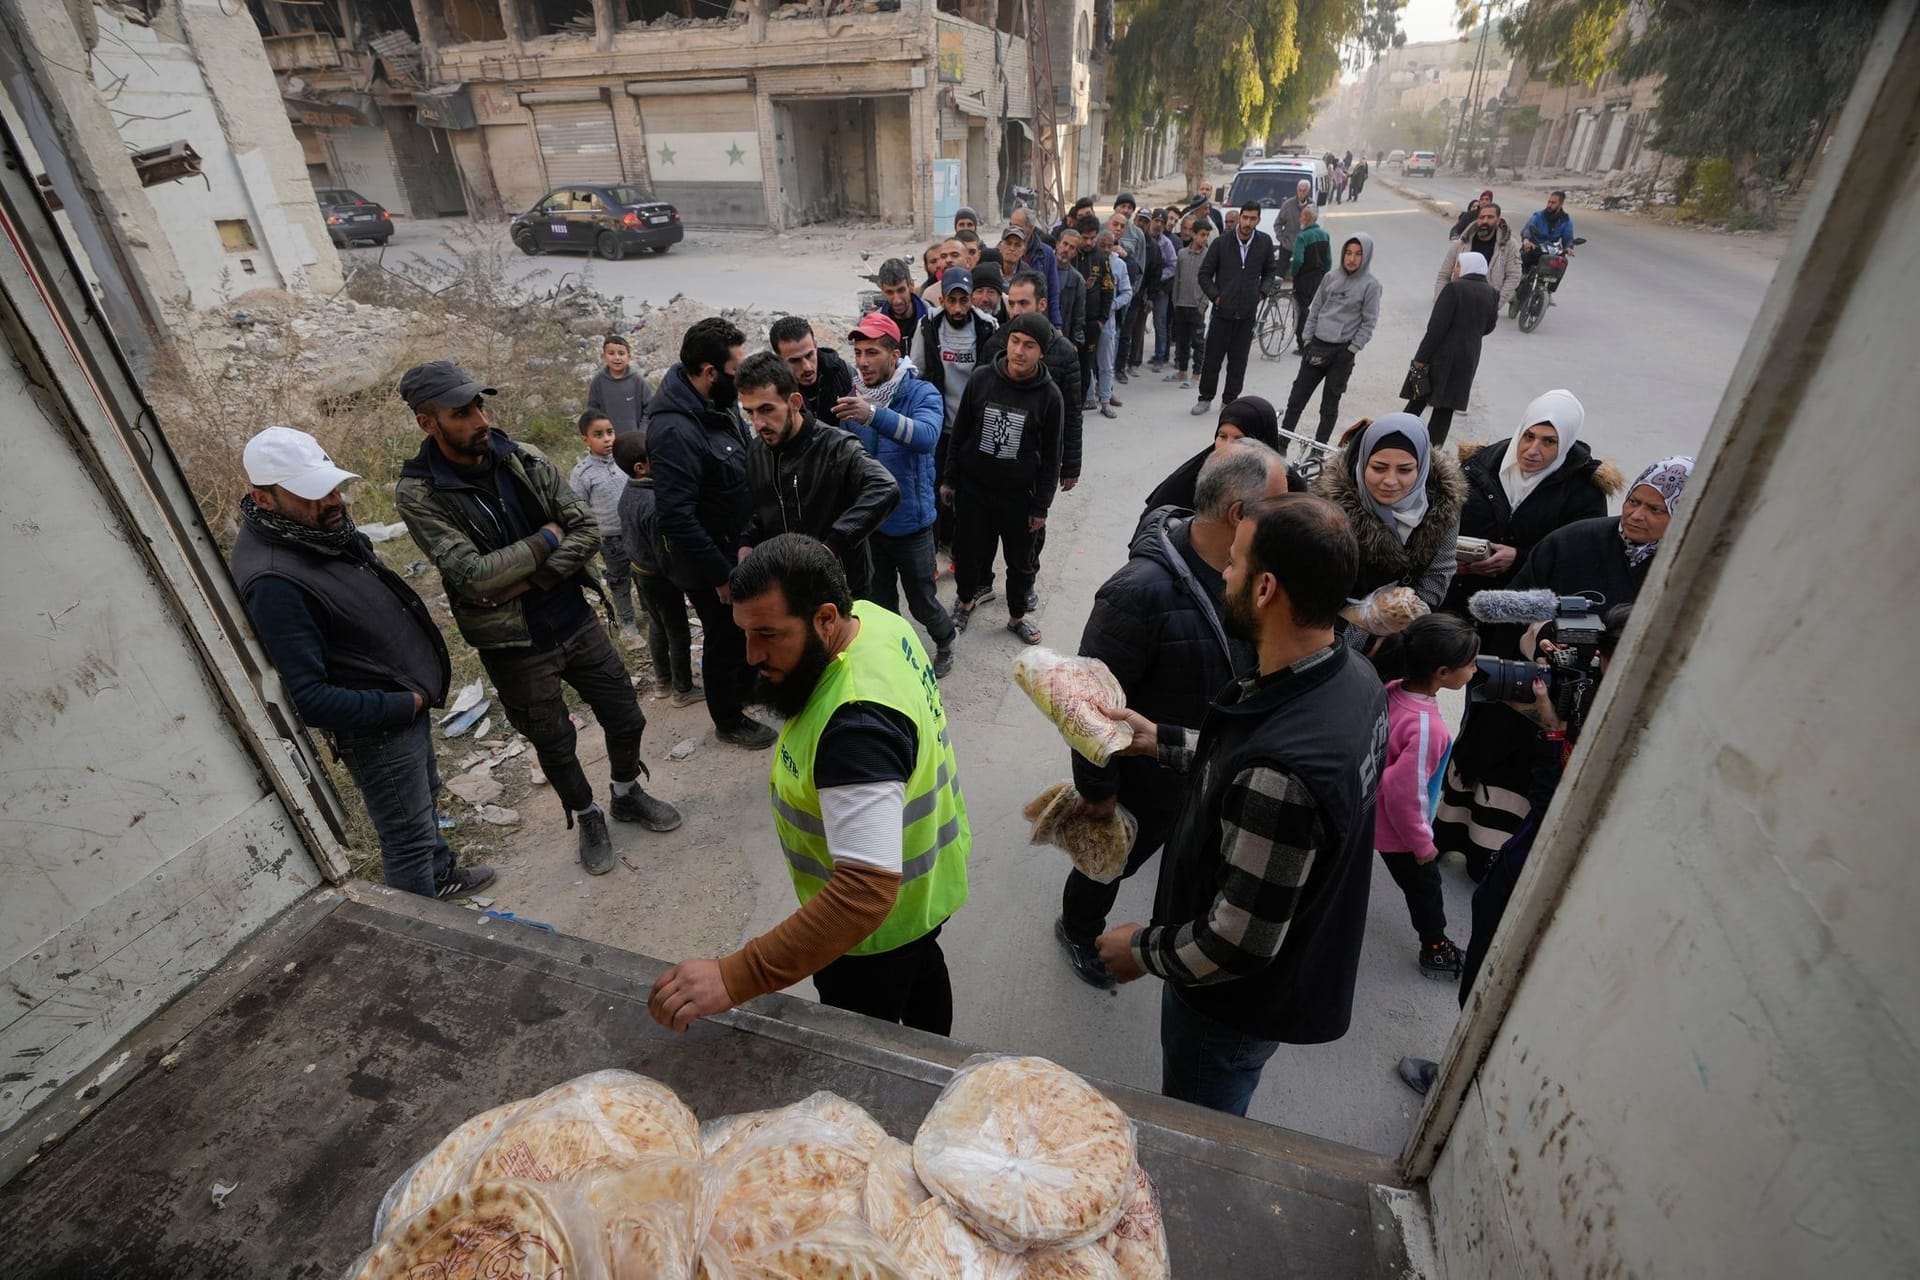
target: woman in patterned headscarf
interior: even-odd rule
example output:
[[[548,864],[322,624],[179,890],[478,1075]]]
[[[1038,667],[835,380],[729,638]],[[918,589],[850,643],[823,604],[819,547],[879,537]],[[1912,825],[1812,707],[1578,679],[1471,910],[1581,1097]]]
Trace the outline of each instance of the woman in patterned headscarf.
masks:
[[[1602,610],[1635,601],[1695,465],[1689,456],[1662,458],[1644,470],[1629,488],[1620,516],[1577,521],[1555,531],[1536,544],[1510,585],[1513,590],[1548,589],[1559,595],[1587,595]],[[1528,817],[1527,789],[1536,727],[1512,708],[1496,703],[1471,703],[1465,727],[1455,742],[1433,828],[1437,848],[1465,855],[1470,876],[1481,880],[1504,842]],[[1483,629],[1483,653],[1520,658],[1513,628]]]

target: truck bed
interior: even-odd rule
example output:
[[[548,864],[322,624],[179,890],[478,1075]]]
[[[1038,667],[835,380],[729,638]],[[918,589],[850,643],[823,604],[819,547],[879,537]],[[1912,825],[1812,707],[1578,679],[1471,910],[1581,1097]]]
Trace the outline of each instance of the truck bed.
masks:
[[[627,1067],[669,1083],[702,1119],[789,1102],[828,1087],[867,1107],[890,1131],[909,1140],[950,1073],[974,1051],[965,1045],[783,996],[768,997],[676,1036],[647,1016],[646,993],[664,964],[643,957],[364,885],[318,892],[134,1038],[126,1067],[89,1085],[78,1081],[7,1140],[21,1171],[0,1190],[0,1254],[7,1277],[336,1277],[368,1244],[376,1209],[389,1184],[419,1155],[468,1115],[594,1068]],[[1160,1186],[1176,1274],[1189,1277],[1372,1276],[1395,1268],[1395,1230],[1372,1185],[1393,1183],[1391,1163],[1349,1148],[1103,1083],[1139,1125],[1140,1160]],[[65,1117],[78,1122],[63,1138],[44,1137]],[[216,1208],[213,1184],[235,1186]]]

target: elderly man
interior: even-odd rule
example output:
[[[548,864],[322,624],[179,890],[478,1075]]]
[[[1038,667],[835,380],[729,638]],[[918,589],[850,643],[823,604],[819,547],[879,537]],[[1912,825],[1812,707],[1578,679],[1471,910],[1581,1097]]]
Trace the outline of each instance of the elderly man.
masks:
[[[1312,202],[1312,183],[1305,178],[1296,183],[1295,193],[1282,202],[1276,216],[1274,238],[1277,255],[1282,265],[1281,274],[1286,276],[1295,241],[1301,228],[1301,210]]]
[[[1032,270],[1041,276],[1044,283],[1048,318],[1058,328],[1063,322],[1059,301],[1060,290],[1059,267],[1056,251],[1036,229],[1031,211],[1023,206],[1012,210],[1009,221],[1023,233],[1025,247],[1019,263],[1007,266],[1004,273],[1009,281],[1023,268]]]
[[[487,866],[454,867],[454,856],[437,826],[435,800],[440,784],[432,742],[429,709],[443,705],[451,681],[448,651],[425,605],[404,580],[385,567],[345,509],[340,489],[358,476],[336,467],[311,435],[285,427],[268,427],[246,443],[242,459],[251,488],[241,500],[242,523],[233,549],[232,570],[250,617],[306,724],[328,735],[363,797],[380,845],[385,883],[396,890],[449,899],[467,895],[494,879]]]
[[[1243,440],[1211,456],[1201,470],[1195,490],[1196,511],[1166,506],[1147,513],[1132,540],[1128,561],[1099,588],[1081,638],[1080,654],[1107,662],[1125,691],[1128,705],[1157,723],[1200,724],[1214,696],[1257,666],[1251,643],[1230,636],[1223,621],[1224,570],[1237,528],[1259,503],[1287,492],[1293,479],[1281,455],[1260,441]],[[1116,759],[1101,767],[1074,754],[1072,773],[1084,809],[1105,817],[1122,803],[1138,822],[1137,836],[1120,879],[1104,884],[1073,870],[1067,877],[1055,931],[1080,979],[1098,988],[1115,985],[1095,948],[1123,882],[1161,848],[1186,796],[1186,779],[1150,759]]]
[[[579,860],[591,875],[610,871],[616,861],[605,817],[576,753],[577,734],[561,686],[567,684],[591,707],[606,739],[614,818],[665,832],[680,826],[681,814],[641,788],[641,738],[646,725],[626,669],[592,606],[607,595],[590,563],[599,541],[595,519],[547,457],[493,427],[484,400],[495,392],[447,360],[409,368],[398,387],[425,438],[418,453],[403,466],[394,502],[414,541],[439,570],[456,624],[480,657],[509,721],[531,744],[571,827],[579,826]]]

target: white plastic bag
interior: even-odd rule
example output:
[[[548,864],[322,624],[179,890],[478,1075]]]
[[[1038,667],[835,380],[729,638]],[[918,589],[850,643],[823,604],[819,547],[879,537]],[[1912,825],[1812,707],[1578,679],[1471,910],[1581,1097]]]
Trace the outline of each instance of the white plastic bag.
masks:
[[[494,1280],[611,1280],[600,1223],[577,1188],[500,1180],[456,1187],[395,1226],[387,1238],[356,1260],[345,1274],[348,1280],[416,1280],[423,1275]]]
[[[1350,601],[1341,611],[1341,615],[1360,629],[1374,636],[1384,636],[1396,634],[1430,611],[1426,603],[1409,587],[1395,585],[1381,587],[1362,600]]]
[[[930,1110],[914,1141],[915,1165],[923,1183],[985,1237],[1009,1253],[1038,1248],[1074,1248],[1106,1236],[1125,1211],[1132,1194],[1136,1146],[1134,1126],[1120,1108],[1076,1074],[1044,1058],[987,1056],[974,1057],[954,1076]]]
[[[864,1221],[842,1216],[800,1235],[781,1240],[748,1257],[732,1260],[729,1280],[919,1280],[919,1275],[905,1266],[892,1246],[874,1233]],[[710,1276],[708,1280],[723,1280],[718,1276]]]
[[[387,1192],[377,1212],[373,1240],[376,1244],[386,1237],[392,1227],[412,1216],[461,1182],[478,1152],[524,1104],[526,1100],[515,1100],[474,1116],[462,1123],[397,1179]]]
[[[666,1156],[642,1160],[626,1168],[589,1177],[582,1186],[588,1204],[600,1219],[612,1280],[694,1280],[710,1216],[714,1181],[710,1167],[702,1161]]]
[[[621,1168],[647,1157],[668,1155],[697,1160],[700,1156],[698,1120],[667,1086],[636,1073],[610,1070],[590,1073],[557,1086],[529,1100],[478,1148],[463,1181],[477,1182],[500,1178],[539,1182],[561,1182],[595,1170]]]
[[[1136,1166],[1133,1191],[1125,1211],[1112,1230],[1100,1241],[1100,1245],[1115,1261],[1122,1280],[1170,1280],[1171,1270],[1163,1216],[1157,1189],[1143,1169]]]
[[[1098,659],[1065,656],[1043,647],[1024,650],[1014,661],[1014,679],[1077,753],[1096,764],[1105,765],[1114,753],[1124,749],[1132,742],[1132,730],[1125,722],[1114,720],[1100,708],[1120,709],[1126,705],[1126,694],[1109,668]]]
[[[756,1256],[780,1242],[811,1233],[839,1217],[863,1218],[869,1149],[843,1127],[796,1109],[728,1140],[712,1160],[713,1200],[706,1241],[709,1271],[714,1270],[716,1255],[736,1262]]]
[[[1100,883],[1112,883],[1123,873],[1138,831],[1136,819],[1122,806],[1116,805],[1112,814],[1102,818],[1082,811],[1080,794],[1071,782],[1052,784],[1022,808],[1023,815],[1032,825],[1029,843],[1054,845],[1064,850],[1081,873]]]
[[[859,1147],[869,1152],[887,1138],[886,1130],[862,1108],[833,1091],[821,1090],[798,1102],[764,1110],[727,1116],[703,1125],[700,1134],[701,1149],[709,1160],[721,1158],[727,1145],[786,1118],[798,1116],[815,1119],[842,1129]]]

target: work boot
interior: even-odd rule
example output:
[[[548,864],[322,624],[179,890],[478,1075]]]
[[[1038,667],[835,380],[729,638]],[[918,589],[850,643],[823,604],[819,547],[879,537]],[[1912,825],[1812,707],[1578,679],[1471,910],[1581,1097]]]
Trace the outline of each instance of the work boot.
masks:
[[[1067,952],[1076,976],[1089,985],[1104,990],[1116,988],[1117,983],[1103,962],[1094,943],[1078,941],[1070,936],[1063,917],[1056,919],[1054,933]]]
[[[466,897],[492,882],[496,875],[491,867],[483,864],[475,864],[465,867],[458,867],[451,870],[445,878],[436,881],[434,896],[439,900],[448,901]]]
[[[702,685],[695,683],[683,689],[677,687],[671,694],[669,700],[672,705],[677,708],[683,708],[705,701],[705,692]]]
[[[953,667],[955,658],[952,640],[945,644],[937,646],[932,661],[932,669],[936,679],[942,679],[949,675]]]
[[[1421,971],[1425,976],[1433,978],[1459,978],[1463,963],[1462,955],[1454,944],[1444,936],[1435,942],[1422,944],[1418,962]]]
[[[1121,407],[1124,402],[1119,398],[1110,394],[1103,406],[1103,413],[1106,404],[1115,407]]]
[[[1397,1075],[1412,1090],[1423,1097],[1427,1094],[1437,1074],[1438,1064],[1432,1060],[1408,1056],[1401,1059],[1397,1066]]]
[[[736,724],[716,730],[716,737],[721,741],[750,750],[763,750],[771,747],[777,739],[777,733],[767,725],[743,715]]]
[[[608,808],[614,819],[626,822],[636,822],[655,832],[669,832],[682,825],[682,816],[676,808],[646,792],[636,780],[629,791],[624,794],[615,793]]]
[[[595,804],[584,810],[570,816],[570,825],[577,820],[579,831],[579,861],[590,875],[603,875],[614,867],[615,857],[604,812]]]

